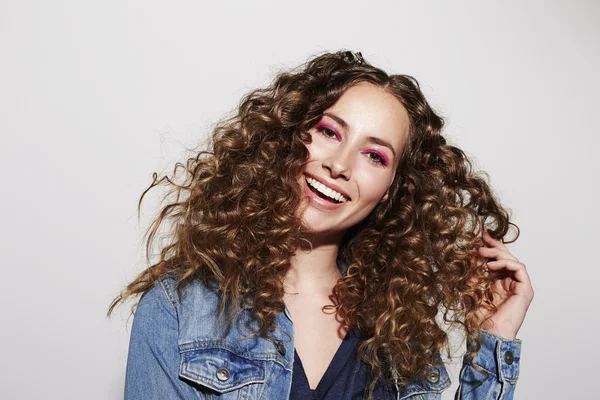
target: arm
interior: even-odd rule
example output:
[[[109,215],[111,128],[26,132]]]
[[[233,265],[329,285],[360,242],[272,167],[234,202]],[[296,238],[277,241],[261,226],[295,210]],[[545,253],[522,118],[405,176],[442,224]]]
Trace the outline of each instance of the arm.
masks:
[[[198,396],[193,388],[179,379],[179,373],[180,355],[178,349],[178,321],[175,307],[166,296],[161,284],[157,284],[142,296],[135,312],[130,340],[125,383],[125,400],[154,400],[163,399],[198,400]]]
[[[488,270],[503,272],[491,287],[496,310],[493,315],[485,306],[477,311],[482,322],[482,347],[473,360],[474,365],[483,368],[483,373],[464,363],[460,375],[459,388],[455,396],[455,400],[512,400],[519,372],[521,341],[516,337],[534,295],[532,286],[525,265],[512,255],[502,241],[494,238],[484,228],[482,237],[487,246],[478,247],[479,254],[488,260],[487,265]],[[467,357],[474,351],[472,343],[467,343]]]
[[[505,339],[483,330],[481,348],[475,357],[472,363],[483,368],[485,372],[480,372],[466,363],[468,354],[473,351],[473,344],[468,342],[467,353],[464,358],[463,366],[461,370],[459,386],[455,396],[455,400],[513,400],[515,388],[519,373],[521,340],[517,339],[511,340]]]

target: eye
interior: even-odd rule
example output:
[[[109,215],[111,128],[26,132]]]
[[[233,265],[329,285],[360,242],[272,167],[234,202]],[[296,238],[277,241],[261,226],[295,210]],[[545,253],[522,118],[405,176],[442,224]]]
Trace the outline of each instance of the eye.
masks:
[[[320,132],[325,136],[329,138],[338,138],[338,134],[334,131],[324,126],[320,126],[316,129]]]
[[[379,164],[383,166],[386,166],[386,160],[383,156],[378,153],[374,152],[370,152],[366,153],[368,156],[369,160],[377,164]]]

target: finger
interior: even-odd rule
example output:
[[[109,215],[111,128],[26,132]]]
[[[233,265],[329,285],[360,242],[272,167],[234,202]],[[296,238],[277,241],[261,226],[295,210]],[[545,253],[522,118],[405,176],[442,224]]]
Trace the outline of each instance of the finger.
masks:
[[[494,294],[496,294],[499,300],[505,299],[509,294],[510,292],[508,291],[504,285],[504,281],[503,279],[499,279],[494,283],[492,287],[493,287]]]
[[[520,261],[509,252],[502,250],[498,248],[483,247],[479,247],[481,248],[478,248],[478,252],[483,256],[488,258],[507,259],[513,260],[514,261]]]
[[[522,263],[507,259],[501,259],[503,260],[492,261],[487,263],[489,269],[495,270],[499,270],[503,268],[507,270],[512,271],[516,282],[525,284],[527,287],[531,287],[530,279],[526,269],[525,265]]]
[[[507,252],[509,252],[508,249],[504,243],[500,240],[493,238],[485,228],[484,227],[482,237],[486,243],[487,243],[493,247],[494,247],[498,248]]]
[[[516,293],[517,287],[518,282],[513,280],[510,284],[510,288],[513,293]],[[530,293],[533,295],[533,292]]]
[[[506,278],[502,279],[502,285],[503,289],[507,292],[512,292],[513,282],[515,282],[515,280],[510,277],[504,277]]]

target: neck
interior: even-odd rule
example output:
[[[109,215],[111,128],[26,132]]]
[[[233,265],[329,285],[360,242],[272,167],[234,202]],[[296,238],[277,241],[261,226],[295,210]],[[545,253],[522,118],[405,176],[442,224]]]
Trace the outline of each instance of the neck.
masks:
[[[313,249],[304,251],[299,249],[291,259],[289,268],[284,279],[284,288],[287,293],[304,293],[308,292],[316,294],[324,294],[328,296],[331,292],[331,290],[341,275],[336,262],[341,239],[320,241],[313,240]]]

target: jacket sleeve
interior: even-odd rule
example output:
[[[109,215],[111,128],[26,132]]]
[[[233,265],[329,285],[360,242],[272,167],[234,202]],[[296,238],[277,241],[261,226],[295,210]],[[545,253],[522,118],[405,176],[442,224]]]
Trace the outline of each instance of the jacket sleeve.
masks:
[[[463,359],[463,364],[460,374],[459,386],[455,396],[455,400],[512,400],[514,395],[516,385],[519,374],[521,339],[507,340],[486,331],[482,331],[482,339],[481,348],[475,357],[472,363],[482,368],[483,372],[478,371],[467,363],[467,357],[474,349],[474,343],[467,343],[467,352]]]
[[[199,397],[194,388],[179,379],[179,371],[180,355],[178,349],[178,322],[177,313],[173,302],[169,298],[159,281],[155,286],[144,294],[139,302],[134,316],[130,339],[125,380],[125,400],[152,400],[165,399],[198,400]]]

